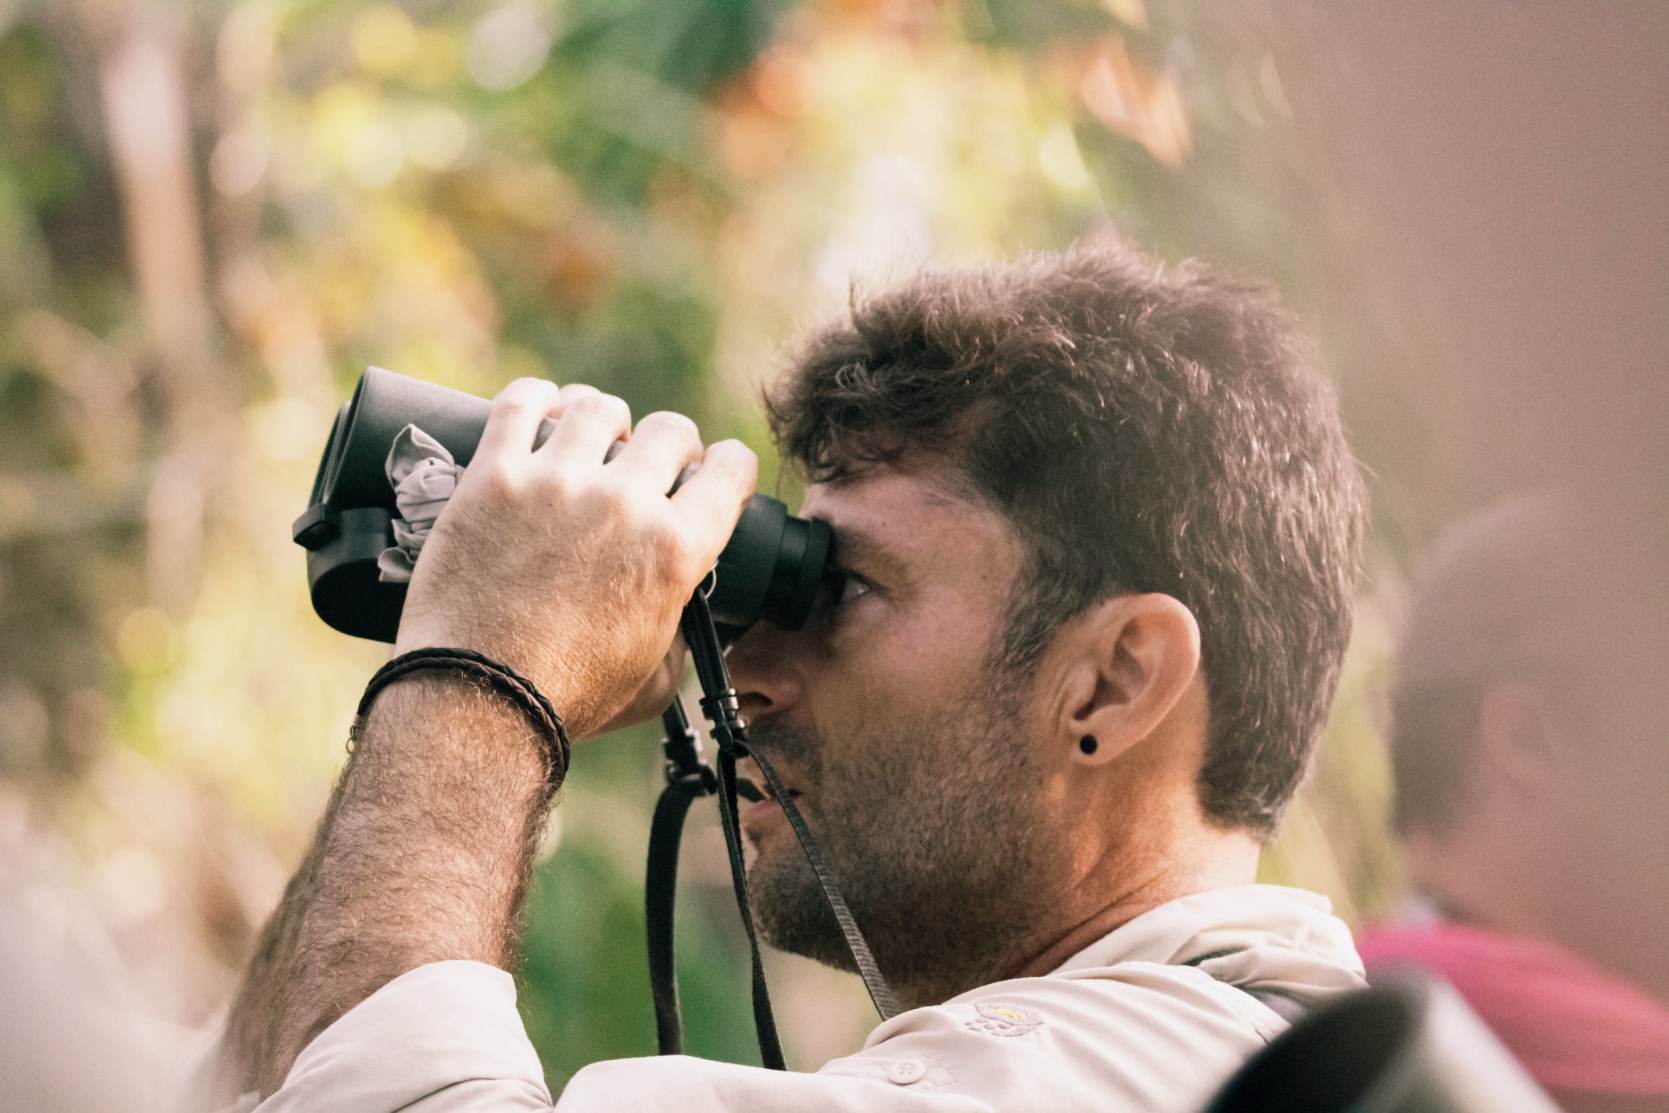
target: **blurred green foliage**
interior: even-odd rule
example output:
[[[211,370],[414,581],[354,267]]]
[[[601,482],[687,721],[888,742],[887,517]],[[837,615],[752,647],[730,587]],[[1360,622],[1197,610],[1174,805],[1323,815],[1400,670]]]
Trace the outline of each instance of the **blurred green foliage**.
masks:
[[[306,840],[338,763],[353,702],[379,651],[333,635],[312,617],[287,523],[301,510],[330,416],[362,367],[371,362],[487,395],[516,374],[591,381],[645,411],[675,408],[770,455],[754,399],[799,323],[841,308],[849,289],[930,260],[959,264],[1119,231],[1173,258],[1196,253],[1271,276],[1320,330],[1392,526],[1429,513],[1418,421],[1380,326],[1359,313],[1348,195],[1334,192],[1323,151],[1292,122],[1307,86],[1270,45],[1305,45],[1306,28],[1235,16],[1243,7],[1178,0],[818,0],[507,0],[129,2],[0,6],[0,785],[88,889],[130,957],[195,1023],[218,1004]],[[658,773],[652,732],[590,745],[579,755],[530,904],[522,1008],[555,1085],[593,1058],[652,1052],[653,1026],[642,957],[641,856]],[[1265,864],[1266,875],[1325,890],[1352,913],[1385,909],[1398,883],[1382,820],[1388,781],[1369,712],[1395,599],[1365,597],[1361,635],[1315,780]],[[745,961],[710,816],[693,834],[679,941],[691,1051],[753,1061]],[[778,981],[792,1056],[805,1065],[849,1047],[867,1020],[862,997],[787,965]],[[1394,527],[1374,556],[1387,584],[1408,539]]]

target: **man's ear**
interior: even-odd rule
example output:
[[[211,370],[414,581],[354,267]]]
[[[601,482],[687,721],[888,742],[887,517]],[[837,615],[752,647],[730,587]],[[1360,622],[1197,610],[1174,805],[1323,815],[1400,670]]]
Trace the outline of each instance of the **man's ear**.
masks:
[[[1560,775],[1558,749],[1553,716],[1545,695],[1530,684],[1503,682],[1489,686],[1480,698],[1477,724],[1479,755],[1483,764],[1493,769],[1501,782],[1521,792],[1545,786]]]
[[[1114,597],[1096,606],[1082,617],[1078,660],[1063,726],[1072,745],[1074,761],[1097,766],[1123,753],[1153,733],[1199,676],[1201,654],[1199,626],[1191,610],[1172,596],[1154,593]]]

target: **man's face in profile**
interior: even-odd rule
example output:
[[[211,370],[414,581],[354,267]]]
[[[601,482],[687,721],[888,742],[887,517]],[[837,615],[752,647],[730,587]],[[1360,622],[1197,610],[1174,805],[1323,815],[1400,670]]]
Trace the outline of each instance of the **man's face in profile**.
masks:
[[[849,576],[846,588],[797,633],[755,626],[729,658],[753,744],[773,761],[832,863],[847,898],[889,976],[934,970],[949,957],[970,967],[1030,916],[1025,893],[1048,891],[1039,873],[1049,868],[1052,818],[1044,806],[1050,778],[1038,737],[1048,709],[1033,706],[1031,683],[999,665],[1006,615],[1023,561],[1023,546],[1003,518],[955,491],[942,463],[901,470],[886,466],[809,492],[801,513],[829,521],[835,535],[835,560]],[[842,937],[779,805],[766,801],[744,808],[742,824],[757,854],[750,870],[751,901],[767,938],[780,947],[838,965],[846,962]]]

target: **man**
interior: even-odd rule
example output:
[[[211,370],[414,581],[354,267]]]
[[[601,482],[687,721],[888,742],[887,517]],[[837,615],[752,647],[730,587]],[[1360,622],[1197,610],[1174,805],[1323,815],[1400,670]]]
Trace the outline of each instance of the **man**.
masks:
[[[1372,971],[1415,962],[1448,978],[1543,1086],[1569,1110],[1669,1110],[1669,846],[1669,702],[1662,686],[1669,655],[1664,561],[1638,527],[1623,528],[1565,494],[1547,493],[1502,504],[1465,522],[1444,539],[1419,585],[1399,657],[1391,738],[1396,787],[1395,823],[1405,842],[1410,881],[1427,907],[1419,922],[1368,932],[1360,945]]]
[[[754,746],[773,760],[828,856],[904,1012],[876,1029],[863,1050],[808,1076],[678,1058],[593,1064],[568,1083],[562,1109],[1189,1110],[1301,1009],[1362,982],[1348,932],[1319,896],[1253,884],[1258,853],[1304,773],[1347,643],[1363,501],[1329,390],[1304,366],[1308,351],[1291,320],[1261,289],[1124,250],[1078,251],[985,270],[928,273],[866,300],[808,340],[769,404],[778,443],[812,480],[802,511],[830,522],[844,581],[801,632],[755,627],[729,656]],[[386,688],[370,708],[315,845],[268,930],[228,1024],[235,1073],[273,1109],[543,1109],[551,1101],[513,1006],[512,962],[523,889],[550,795],[540,746],[518,707],[461,679],[427,672]],[[682,661],[673,644],[680,607],[719,553],[754,482],[756,460],[737,443],[702,446],[687,419],[655,413],[632,427],[624,404],[587,388],[520,381],[498,396],[483,442],[418,560],[396,648],[465,647],[511,665],[535,681],[578,738],[652,713],[668,701]],[[846,961],[840,935],[779,808],[768,800],[746,809],[754,909],[769,941],[833,964]],[[538,452],[528,446],[547,413],[557,428]],[[663,494],[689,462],[703,467],[670,498]]]

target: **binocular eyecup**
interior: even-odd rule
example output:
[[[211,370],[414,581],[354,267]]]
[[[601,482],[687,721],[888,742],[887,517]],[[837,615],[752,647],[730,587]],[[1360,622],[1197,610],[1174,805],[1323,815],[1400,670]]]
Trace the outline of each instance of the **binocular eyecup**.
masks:
[[[446,448],[460,467],[469,463],[484,431],[492,404],[486,399],[377,368],[368,368],[350,400],[340,408],[316,475],[308,509],[292,526],[293,539],[306,549],[312,607],[329,626],[348,635],[392,643],[395,639],[408,585],[382,581],[377,564],[382,552],[395,544],[393,523],[398,516],[394,489],[385,471],[391,445],[406,425],[414,425]],[[720,632],[734,637],[760,619],[792,631],[804,625],[828,571],[831,534],[827,523],[791,516],[782,501],[756,493],[750,498],[717,564],[708,604]],[[554,425],[548,419],[541,426],[534,446],[544,442]]]

